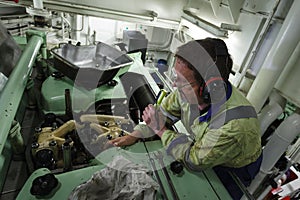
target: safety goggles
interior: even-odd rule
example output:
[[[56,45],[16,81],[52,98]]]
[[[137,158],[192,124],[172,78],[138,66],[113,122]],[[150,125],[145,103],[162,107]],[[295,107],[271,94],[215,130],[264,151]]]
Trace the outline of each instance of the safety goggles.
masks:
[[[174,68],[172,68],[171,73],[172,71],[171,78],[172,82],[175,87],[181,92],[184,88],[188,88],[193,86],[193,85],[197,83],[196,81],[190,83],[188,82],[182,85],[178,84],[177,82],[177,78],[178,76]]]

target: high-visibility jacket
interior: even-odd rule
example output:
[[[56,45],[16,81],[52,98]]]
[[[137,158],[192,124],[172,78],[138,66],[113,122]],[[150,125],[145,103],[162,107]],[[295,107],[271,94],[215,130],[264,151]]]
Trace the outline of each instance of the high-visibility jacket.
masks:
[[[228,83],[231,90],[225,103],[218,105],[212,105],[206,113],[199,113],[197,107],[193,106],[186,102],[182,101],[179,91],[176,90],[166,97],[161,104],[161,109],[163,113],[171,118],[180,118],[188,133],[189,137],[184,133],[178,133],[172,130],[166,130],[161,137],[162,144],[167,147],[168,152],[178,160],[183,161],[188,168],[201,170],[221,165],[222,166],[238,168],[245,166],[256,161],[261,154],[261,138],[259,123],[254,109],[244,95],[238,91],[235,87]],[[152,133],[146,125],[139,125],[134,128],[139,131],[145,136]]]

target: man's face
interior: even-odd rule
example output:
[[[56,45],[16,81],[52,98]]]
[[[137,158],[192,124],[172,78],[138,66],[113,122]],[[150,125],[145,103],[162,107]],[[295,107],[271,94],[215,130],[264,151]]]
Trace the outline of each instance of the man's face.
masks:
[[[178,88],[179,91],[181,96],[182,100],[187,102],[191,104],[199,104],[203,103],[203,102],[199,95],[200,87],[194,77],[193,71],[188,67],[188,63],[177,57],[175,63],[174,72],[175,78],[174,76],[173,86]]]

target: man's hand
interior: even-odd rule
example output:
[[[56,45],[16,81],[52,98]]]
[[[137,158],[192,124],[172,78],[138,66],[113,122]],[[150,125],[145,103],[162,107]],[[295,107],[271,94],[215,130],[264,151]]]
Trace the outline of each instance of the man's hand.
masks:
[[[161,136],[165,129],[166,131],[165,123],[166,117],[157,109],[151,104],[149,104],[145,109],[143,112],[142,119],[144,120],[148,127],[150,127],[155,133],[161,137]]]
[[[112,144],[111,145],[119,147],[124,146],[128,146],[133,144],[141,137],[139,132],[137,131],[133,131],[131,135],[127,135],[108,141],[108,144]]]

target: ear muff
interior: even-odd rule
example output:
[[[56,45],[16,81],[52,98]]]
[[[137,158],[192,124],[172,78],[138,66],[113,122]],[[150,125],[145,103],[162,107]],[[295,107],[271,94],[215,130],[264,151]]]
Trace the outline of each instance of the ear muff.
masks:
[[[215,59],[214,60],[217,66],[222,77],[227,80],[229,77],[230,72],[231,74],[231,63],[229,66],[229,63],[231,59],[226,45],[224,41],[219,39],[214,38],[210,38],[214,45],[215,57]]]
[[[212,77],[205,82],[203,86],[200,87],[200,95],[205,103],[211,103],[212,101],[212,99],[215,103],[220,101],[225,98],[226,92],[226,84],[223,79],[224,78],[218,77]],[[213,97],[211,100],[211,96]]]
[[[223,71],[226,70],[227,72],[228,58],[229,56],[228,51],[226,45],[223,40],[212,38],[207,38],[208,41],[209,39],[212,43],[213,42],[215,54],[215,63],[217,63],[221,58],[226,59],[226,62],[223,70],[219,68],[221,77],[220,76],[214,77],[209,78],[203,85],[200,89],[200,95],[205,103],[216,103],[222,100],[226,97],[226,93],[227,87],[226,80],[223,79],[224,75]]]

